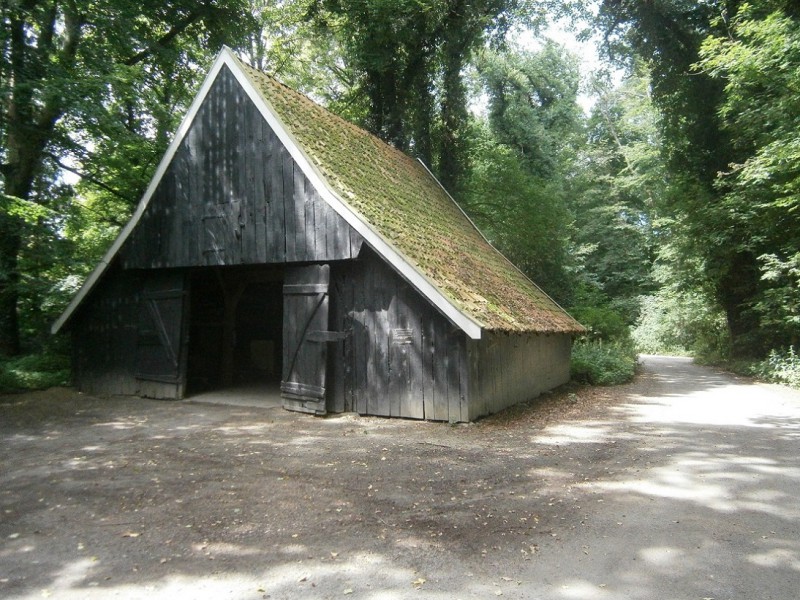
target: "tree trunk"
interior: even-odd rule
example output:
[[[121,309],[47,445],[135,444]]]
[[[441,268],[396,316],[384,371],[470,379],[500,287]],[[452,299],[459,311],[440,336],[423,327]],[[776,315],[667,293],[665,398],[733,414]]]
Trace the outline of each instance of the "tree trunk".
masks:
[[[467,120],[466,97],[466,90],[461,74],[465,60],[466,49],[462,39],[454,38],[446,41],[444,47],[445,58],[441,107],[442,129],[439,159],[439,173],[442,184],[453,197],[459,197],[467,167],[467,160],[465,142],[462,138]]]
[[[42,168],[46,149],[53,137],[56,124],[65,111],[65,98],[58,86],[49,86],[48,72],[56,64],[67,72],[74,64],[83,25],[83,19],[75,2],[69,1],[59,8],[55,2],[41,12],[32,11],[29,7],[12,6],[4,15],[7,40],[8,73],[11,85],[6,94],[3,117],[6,127],[6,164],[1,166],[5,177],[5,194],[25,201],[33,199],[34,183]],[[19,268],[19,256],[22,249],[24,222],[18,217],[7,214],[0,214],[0,355],[8,357],[18,354],[21,350],[18,308],[20,275]],[[35,44],[29,43],[28,38],[34,31],[39,33]]]
[[[26,224],[21,218],[4,212],[0,217],[0,356],[7,357],[18,355],[21,350],[18,309],[20,275],[19,268],[19,256],[22,249],[22,233]],[[11,122],[7,139],[8,154],[11,160],[5,167],[5,193],[14,198],[25,200],[30,198],[37,167],[42,164],[43,144],[39,133],[25,135],[25,129],[19,122]]]
[[[19,260],[25,223],[21,218],[7,213],[0,215],[0,356],[8,357],[19,354],[21,350],[18,309],[20,275],[19,268]],[[55,123],[55,117],[35,126],[31,126],[28,121],[17,118],[19,113],[12,110],[7,145],[9,163],[4,166],[5,176],[5,193],[9,196],[25,201],[31,199],[34,182],[43,163],[46,141],[51,134]]]
[[[726,313],[726,318],[731,340],[731,350],[733,358],[747,358],[760,357],[765,349],[760,331],[758,318],[750,308],[758,293],[760,277],[757,260],[749,253],[740,252],[730,258],[726,274],[718,282],[718,294]]]
[[[18,258],[21,247],[21,220],[6,213],[0,213],[0,357],[8,358],[20,354],[20,336],[17,310],[19,277]]]

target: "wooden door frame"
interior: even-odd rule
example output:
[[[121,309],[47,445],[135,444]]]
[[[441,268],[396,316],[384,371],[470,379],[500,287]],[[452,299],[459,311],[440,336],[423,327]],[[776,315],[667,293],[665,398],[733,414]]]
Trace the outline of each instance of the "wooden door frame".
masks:
[[[152,271],[145,274],[143,287],[139,301],[139,320],[143,312],[149,315],[156,333],[170,360],[174,365],[174,374],[149,373],[144,371],[139,363],[142,350],[147,344],[143,345],[140,339],[141,333],[141,321],[137,322],[137,336],[134,374],[136,381],[138,395],[162,399],[182,399],[185,393],[186,383],[189,334],[188,330],[190,303],[188,299],[189,283],[185,271]],[[157,300],[168,300],[180,298],[180,308],[177,340],[171,340],[157,305]]]
[[[193,275],[201,271],[209,272],[219,288],[219,293],[224,303],[221,338],[219,382],[211,389],[224,389],[234,384],[235,360],[235,349],[234,345],[236,320],[239,303],[248,286],[261,283],[278,286],[283,286],[287,265],[265,264],[260,265],[210,266],[190,269],[187,274],[187,294],[188,300],[187,335],[193,324],[193,305],[194,292],[192,288]],[[186,350],[187,362],[185,369],[188,377],[188,357],[191,353],[188,346]]]

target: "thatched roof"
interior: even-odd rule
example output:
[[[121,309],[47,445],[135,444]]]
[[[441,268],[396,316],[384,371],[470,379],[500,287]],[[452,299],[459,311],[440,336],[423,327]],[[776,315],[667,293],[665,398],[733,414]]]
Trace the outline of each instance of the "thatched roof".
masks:
[[[322,189],[318,191],[345,220],[365,237],[366,242],[416,288],[473,338],[480,337],[480,331],[555,333],[580,333],[585,329],[488,242],[424,165],[371,134],[339,117],[275,79],[242,63],[227,47],[219,55],[132,218],[52,329],[58,332],[106,270],[138,222],[220,69],[228,67],[240,82],[300,166]]]
[[[457,307],[475,320],[485,329],[503,331],[580,332],[582,327],[486,240],[426,168],[419,162],[360,128],[346,121],[271,77],[241,63],[244,72],[294,137],[339,198],[397,250]]]

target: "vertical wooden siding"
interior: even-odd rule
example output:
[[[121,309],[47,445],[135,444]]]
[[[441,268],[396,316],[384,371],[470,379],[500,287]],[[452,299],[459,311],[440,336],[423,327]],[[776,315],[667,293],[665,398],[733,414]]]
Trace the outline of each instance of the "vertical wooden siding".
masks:
[[[137,272],[122,273],[117,269],[110,269],[101,284],[79,310],[71,327],[73,342],[73,376],[76,387],[81,391],[94,394],[112,394],[135,395],[139,389],[135,376],[135,360],[137,345],[137,327],[141,290],[141,278]]]
[[[465,335],[449,323],[446,319],[371,251],[364,249],[358,261],[333,265],[331,284],[331,328],[349,333],[348,337],[331,348],[333,354],[329,404],[332,411],[350,410],[363,414],[459,422],[467,419],[468,368]]]
[[[322,199],[296,164],[227,68],[222,68],[137,226],[121,251],[124,268],[158,268],[218,265],[281,263],[348,259],[357,256],[362,240]]]
[[[509,334],[486,332],[480,340],[468,340],[468,349],[470,368],[470,402],[468,419],[473,420],[481,416],[495,413],[516,403],[532,399],[545,391],[566,383],[570,376],[569,370],[571,347],[571,337],[566,334]]]
[[[115,267],[107,272],[102,283],[83,305],[72,326],[73,344],[73,375],[77,389],[87,393],[102,394],[136,395],[159,398],[180,398],[183,394],[185,367],[185,341],[183,329],[184,311],[179,305],[173,313],[161,315],[166,321],[176,365],[168,365],[159,336],[153,331],[154,327],[147,305],[147,294],[162,299],[161,294],[169,292],[181,306],[184,276],[181,272],[167,271],[145,275],[139,271],[122,271]],[[170,366],[168,374],[160,370]],[[158,372],[152,372],[154,365]]]

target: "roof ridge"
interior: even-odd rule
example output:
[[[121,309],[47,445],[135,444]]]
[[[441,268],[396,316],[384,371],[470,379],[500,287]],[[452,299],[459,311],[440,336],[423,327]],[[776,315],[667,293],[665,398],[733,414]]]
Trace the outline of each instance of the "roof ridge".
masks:
[[[334,112],[329,108],[303,93],[293,88],[282,81],[275,75],[261,70],[254,67],[233,54],[234,58],[247,70],[252,71],[259,76],[268,78],[280,86],[287,92],[294,96],[298,99],[326,112],[341,124],[347,127],[359,135],[369,138],[394,152],[397,152],[411,162],[416,162],[415,158],[410,156],[404,151],[391,144],[377,135],[363,127],[346,119]]]
[[[259,70],[234,57],[242,72],[280,119],[289,135],[295,139],[333,194],[340,199],[422,276],[434,285],[459,312],[479,322],[484,329],[501,331],[582,332],[582,327],[542,289],[491,243],[425,165],[372,133],[334,113],[320,103],[288,86],[276,77]]]

